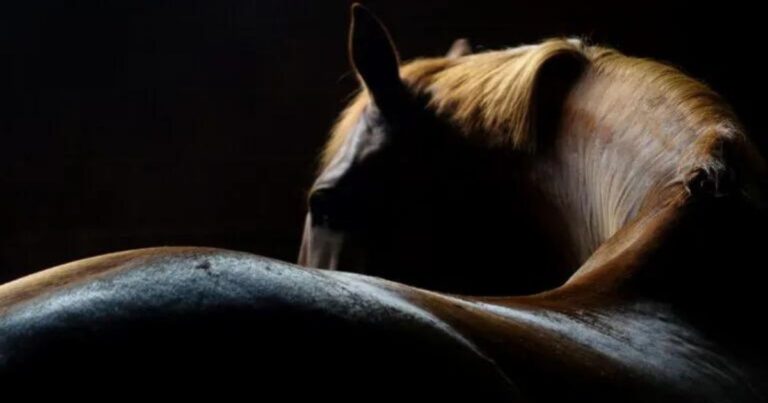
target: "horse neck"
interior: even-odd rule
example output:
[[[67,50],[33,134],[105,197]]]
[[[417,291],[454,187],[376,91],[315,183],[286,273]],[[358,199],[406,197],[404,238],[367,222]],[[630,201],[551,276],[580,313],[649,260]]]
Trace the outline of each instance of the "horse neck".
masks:
[[[605,73],[593,67],[585,73],[566,98],[561,123],[553,145],[535,171],[536,178],[559,205],[569,224],[569,229],[576,253],[582,262],[586,261],[596,250],[643,213],[660,208],[664,203],[684,193],[687,176],[698,167],[712,163],[710,154],[712,131],[722,130],[710,123],[693,122],[660,86],[616,73]]]

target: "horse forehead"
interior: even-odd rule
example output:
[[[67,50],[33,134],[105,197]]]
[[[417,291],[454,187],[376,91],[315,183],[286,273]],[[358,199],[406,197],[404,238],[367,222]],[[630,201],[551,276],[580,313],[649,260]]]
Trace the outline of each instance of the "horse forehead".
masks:
[[[374,119],[371,119],[367,111],[363,111],[357,119],[357,123],[353,127],[341,146],[316,180],[315,188],[325,188],[334,186],[352,169],[358,164],[381,152],[387,143],[387,127]]]

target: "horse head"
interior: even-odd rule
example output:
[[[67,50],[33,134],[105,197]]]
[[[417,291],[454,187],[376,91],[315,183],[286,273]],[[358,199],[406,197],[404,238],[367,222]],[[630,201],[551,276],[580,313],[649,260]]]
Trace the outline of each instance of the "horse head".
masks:
[[[679,222],[704,206],[722,206],[725,201],[744,204],[746,210],[755,211],[760,204],[754,173],[762,171],[762,164],[730,109],[713,91],[674,68],[573,39],[554,39],[535,45],[471,54],[466,43],[457,43],[446,57],[419,59],[402,64],[390,35],[380,21],[362,7],[355,7],[349,40],[350,61],[363,87],[336,124],[323,153],[320,171],[310,193],[300,263],[315,267],[359,271],[433,289],[471,294],[524,294],[592,282],[598,276],[603,284],[622,282],[639,263],[664,254],[657,247],[684,227]],[[698,236],[679,236],[694,250],[702,248],[702,239],[721,239],[724,229],[710,220],[691,220]],[[678,254],[686,255],[684,244],[677,242]],[[703,232],[701,223],[709,221],[711,228]]]
[[[322,168],[309,196],[309,208],[300,261],[309,266],[360,271],[414,284],[443,290],[490,294],[536,291],[560,285],[577,262],[562,229],[567,224],[554,204],[536,185],[530,173],[533,159],[529,149],[533,144],[528,133],[538,132],[541,139],[553,136],[555,117],[561,105],[551,100],[561,98],[583,67],[583,57],[568,45],[553,44],[547,54],[535,55],[536,59],[504,66],[500,78],[490,71],[471,80],[514,80],[516,84],[526,83],[498,100],[475,99],[467,101],[517,113],[516,121],[484,122],[481,111],[457,104],[440,92],[467,91],[463,88],[447,88],[469,78],[464,77],[484,55],[470,55],[467,42],[458,40],[445,58],[419,60],[400,66],[399,57],[385,27],[374,17],[358,6],[350,32],[349,52],[352,65],[364,88],[338,122],[323,157]],[[514,261],[527,262],[536,260],[538,267],[532,270],[501,270],[498,265]],[[442,85],[432,81],[447,74],[455,83]],[[467,267],[471,268],[474,283],[467,281]]]

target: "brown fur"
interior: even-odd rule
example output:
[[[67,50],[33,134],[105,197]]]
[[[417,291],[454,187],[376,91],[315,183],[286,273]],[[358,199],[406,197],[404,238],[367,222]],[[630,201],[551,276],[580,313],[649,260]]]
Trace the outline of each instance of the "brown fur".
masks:
[[[577,40],[552,39],[536,45],[450,58],[419,59],[401,67],[401,76],[413,93],[429,96],[431,109],[454,124],[464,136],[476,138],[491,147],[504,147],[538,155],[530,176],[560,207],[567,218],[573,251],[584,264],[580,272],[590,271],[643,243],[660,224],[653,218],[673,206],[682,207],[691,194],[690,182],[693,177],[704,178],[717,193],[719,179],[735,165],[724,156],[725,148],[746,151],[738,157],[751,171],[762,170],[762,161],[755,154],[730,108],[711,89],[674,68],[654,61],[626,56],[612,49],[586,45]],[[562,116],[552,118],[561,121],[551,150],[538,150],[534,98],[543,64],[562,55],[583,60],[586,67],[564,100]],[[350,104],[337,123],[323,153],[323,168],[338,151],[368,102],[368,96],[363,90]]]

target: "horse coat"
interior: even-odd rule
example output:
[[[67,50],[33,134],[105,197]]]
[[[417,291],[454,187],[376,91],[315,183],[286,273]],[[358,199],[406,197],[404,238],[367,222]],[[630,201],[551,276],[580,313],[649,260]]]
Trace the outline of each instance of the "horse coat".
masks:
[[[764,214],[757,200],[762,178],[761,161],[727,109],[710,91],[674,71],[574,41],[558,40],[498,53],[467,55],[459,47],[449,58],[420,61],[401,68],[385,30],[371,14],[356,6],[351,42],[355,67],[366,88],[340,122],[332,138],[315,190],[333,191],[364,156],[375,156],[394,125],[391,117],[410,112],[396,101],[403,95],[425,101],[440,125],[477,134],[480,143],[493,138],[533,163],[522,164],[567,223],[567,237],[554,244],[570,251],[563,259],[509,270],[511,277],[549,272],[549,263],[578,263],[559,285],[522,296],[471,297],[421,288],[376,277],[382,267],[365,268],[370,275],[306,268],[245,253],[205,248],[158,248],[121,252],[68,263],[0,286],[0,382],[5,392],[104,400],[105,393],[135,396],[241,398],[243,394],[268,399],[318,398],[339,401],[425,399],[492,401],[668,401],[757,402],[766,400],[766,354],[760,320],[764,304],[759,276],[762,239],[752,234],[764,228]],[[499,113],[485,113],[483,93],[521,108],[539,101],[539,84],[565,70],[569,83],[543,100],[566,98],[562,107],[537,112],[557,113],[562,124],[545,127],[532,111],[512,109],[515,119],[498,120]],[[342,224],[337,225],[314,211],[308,221],[301,261],[316,266],[345,266],[323,231],[355,234]],[[512,69],[519,82],[492,74],[477,82],[478,68]],[[599,74],[620,74],[619,86],[608,86]],[[468,274],[487,267],[479,256],[476,265],[464,260]],[[548,144],[530,139],[533,132],[554,134]],[[637,108],[619,94],[639,96]],[[393,269],[419,273],[419,264]],[[494,91],[508,83],[521,92]],[[619,115],[612,108],[623,103],[628,113]],[[611,71],[611,60],[623,67]]]
[[[543,298],[489,300],[450,296],[352,273],[308,269],[244,253],[202,248],[158,248],[114,253],[67,264],[4,285],[0,323],[0,377],[6,392],[19,389],[30,395],[47,394],[95,397],[89,393],[123,390],[127,393],[158,393],[176,396],[236,396],[250,390],[284,398],[327,397],[349,402],[369,395],[379,398],[463,398],[490,401],[550,401],[574,395],[588,400],[659,401],[761,401],[760,357],[738,357],[712,340],[665,305],[648,301],[583,302]]]

